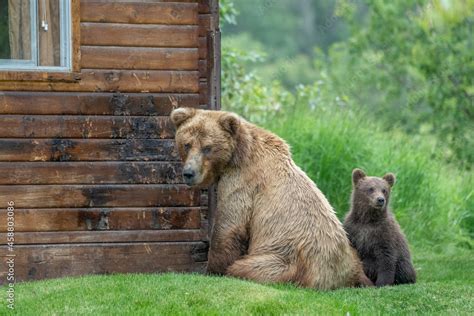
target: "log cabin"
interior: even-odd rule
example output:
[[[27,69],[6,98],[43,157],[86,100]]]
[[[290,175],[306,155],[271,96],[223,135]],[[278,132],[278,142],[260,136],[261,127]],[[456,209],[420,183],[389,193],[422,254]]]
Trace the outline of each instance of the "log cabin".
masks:
[[[205,270],[210,222],[215,208],[214,190],[199,191],[185,186],[181,174],[182,165],[175,149],[174,130],[168,116],[174,108],[183,106],[210,109],[220,109],[220,41],[218,0],[0,0],[0,231],[2,266],[0,273],[0,284],[6,283],[8,271],[7,260],[14,258],[15,281],[31,280],[88,274],[177,272],[201,272]]]

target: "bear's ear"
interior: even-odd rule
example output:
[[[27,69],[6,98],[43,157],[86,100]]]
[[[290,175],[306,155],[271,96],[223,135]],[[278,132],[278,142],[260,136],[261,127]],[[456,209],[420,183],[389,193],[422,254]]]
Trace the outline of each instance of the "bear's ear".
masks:
[[[219,123],[224,130],[228,132],[234,137],[237,133],[240,126],[240,119],[236,114],[232,113],[225,113],[224,115],[219,118]]]
[[[366,175],[363,170],[357,168],[353,170],[352,175],[352,181],[355,186],[361,179],[366,177]]]
[[[396,178],[394,174],[392,173],[387,173],[387,174],[383,176],[383,178],[392,188],[395,183],[396,179]]]
[[[186,121],[191,118],[195,115],[196,111],[194,108],[178,108],[174,110],[173,110],[171,114],[171,120],[178,129],[180,125],[181,125]]]

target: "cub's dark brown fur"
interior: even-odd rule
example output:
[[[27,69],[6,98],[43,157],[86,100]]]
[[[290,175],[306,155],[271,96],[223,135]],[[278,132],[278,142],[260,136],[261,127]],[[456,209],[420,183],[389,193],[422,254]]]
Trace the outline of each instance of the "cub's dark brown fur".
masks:
[[[354,169],[352,176],[353,187],[351,209],[345,218],[344,227],[352,244],[356,248],[363,263],[365,273],[376,286],[410,283],[416,283],[416,273],[412,264],[408,245],[405,237],[388,206],[391,189],[395,182],[395,176],[389,172],[382,178],[366,176],[362,170]]]

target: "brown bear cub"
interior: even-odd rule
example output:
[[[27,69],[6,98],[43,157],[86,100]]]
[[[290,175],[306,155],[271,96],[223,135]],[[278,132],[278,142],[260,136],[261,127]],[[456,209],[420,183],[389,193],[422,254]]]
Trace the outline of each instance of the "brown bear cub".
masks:
[[[381,286],[416,282],[416,273],[412,264],[408,245],[405,237],[388,206],[391,189],[395,182],[395,176],[389,173],[381,178],[367,176],[361,169],[354,169],[352,174],[353,190],[352,195],[351,208],[345,219],[344,226],[352,245],[356,248],[363,263],[365,275],[377,286]]]

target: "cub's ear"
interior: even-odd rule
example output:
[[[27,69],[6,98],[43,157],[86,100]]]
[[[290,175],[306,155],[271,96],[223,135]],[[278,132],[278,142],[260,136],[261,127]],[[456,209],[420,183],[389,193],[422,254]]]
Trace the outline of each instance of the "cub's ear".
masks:
[[[218,121],[222,128],[233,136],[235,136],[237,133],[239,129],[240,125],[240,119],[236,114],[232,113],[225,113],[220,117]]]
[[[186,121],[191,118],[195,115],[196,111],[194,108],[178,108],[174,110],[173,110],[171,114],[171,120],[178,129],[180,125],[181,125]]]
[[[366,175],[363,170],[357,168],[353,170],[352,175],[352,181],[355,186],[361,179],[366,177]]]
[[[392,188],[396,181],[396,178],[394,174],[392,173],[387,173],[387,174],[383,176],[383,178]]]

